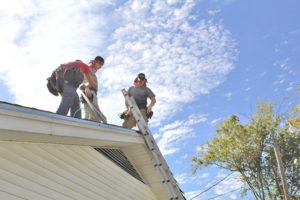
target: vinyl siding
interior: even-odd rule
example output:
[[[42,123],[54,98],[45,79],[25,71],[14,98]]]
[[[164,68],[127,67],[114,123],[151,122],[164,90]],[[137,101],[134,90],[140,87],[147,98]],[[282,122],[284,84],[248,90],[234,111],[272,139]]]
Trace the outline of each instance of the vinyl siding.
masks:
[[[0,142],[0,199],[28,199],[32,200],[37,199],[41,200],[46,199],[78,199],[83,200],[87,199],[132,200],[155,200],[155,197],[149,186],[136,179],[123,170],[114,163],[98,152],[92,147],[87,146],[48,144],[26,143],[10,142]]]

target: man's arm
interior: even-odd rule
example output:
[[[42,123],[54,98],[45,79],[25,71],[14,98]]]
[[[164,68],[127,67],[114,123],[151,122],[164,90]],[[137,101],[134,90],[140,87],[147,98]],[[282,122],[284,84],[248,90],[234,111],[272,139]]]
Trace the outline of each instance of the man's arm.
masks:
[[[83,82],[80,86],[80,88],[83,92],[84,90],[85,95],[90,98],[92,95],[90,89],[89,90],[90,84],[90,79],[88,75],[87,77],[87,75],[83,73],[84,77],[84,81]]]
[[[155,96],[154,96],[150,98],[150,103],[147,109],[147,111],[148,113],[152,111],[152,109],[156,102],[156,100]]]

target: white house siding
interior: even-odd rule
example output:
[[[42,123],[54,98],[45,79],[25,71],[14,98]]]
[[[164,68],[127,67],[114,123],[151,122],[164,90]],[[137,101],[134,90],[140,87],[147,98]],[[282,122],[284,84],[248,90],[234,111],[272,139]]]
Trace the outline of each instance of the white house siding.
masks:
[[[10,200],[11,199],[28,199],[32,200],[55,199],[61,200],[68,199],[77,199],[84,200],[90,199],[129,200],[157,200],[149,187],[124,171],[104,156],[91,147],[87,146],[48,144],[27,143],[7,142],[0,142],[0,199]]]

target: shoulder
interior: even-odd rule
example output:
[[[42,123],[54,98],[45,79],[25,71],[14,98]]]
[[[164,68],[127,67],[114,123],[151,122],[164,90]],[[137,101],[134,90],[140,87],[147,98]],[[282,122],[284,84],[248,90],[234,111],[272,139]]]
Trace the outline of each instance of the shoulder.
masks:
[[[89,74],[91,70],[90,70],[89,66],[81,61],[76,61],[72,63],[81,69],[83,73],[88,74]]]
[[[132,86],[128,88],[128,92],[129,92],[135,88]]]
[[[145,87],[146,92],[150,98],[154,96],[156,96],[152,90],[148,87]]]
[[[80,67],[84,68],[88,68],[89,69],[88,65],[86,64],[81,61],[77,61],[73,62],[74,64]]]
[[[145,90],[149,91],[153,92],[152,91],[149,87],[145,87]]]

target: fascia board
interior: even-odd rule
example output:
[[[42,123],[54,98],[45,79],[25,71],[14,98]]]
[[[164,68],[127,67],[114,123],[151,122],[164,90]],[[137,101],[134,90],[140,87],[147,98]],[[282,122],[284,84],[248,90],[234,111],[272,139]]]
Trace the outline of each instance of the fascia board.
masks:
[[[72,118],[38,110],[7,104],[0,104],[0,139],[5,140],[23,141],[46,142],[48,141],[63,144],[81,144],[93,146],[101,146],[105,145],[109,146],[113,145],[120,146],[136,144],[144,144],[144,141],[140,134],[133,130],[127,129],[113,125],[99,123],[86,120]]]

